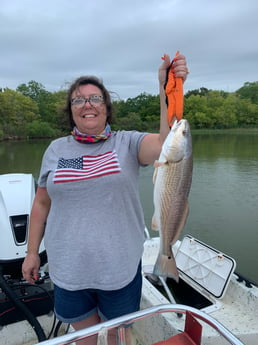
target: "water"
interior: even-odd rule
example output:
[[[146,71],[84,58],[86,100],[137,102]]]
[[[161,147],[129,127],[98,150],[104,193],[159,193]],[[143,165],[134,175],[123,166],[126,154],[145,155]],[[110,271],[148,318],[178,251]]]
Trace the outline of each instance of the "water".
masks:
[[[4,142],[0,142],[0,174],[13,173],[32,173],[36,179],[38,177],[41,164],[41,160],[44,152],[50,141],[51,140],[34,140],[32,141],[26,141]]]
[[[237,265],[236,271],[253,280],[258,282],[258,192],[258,136],[252,135],[214,135],[210,136],[193,136],[194,166],[192,186],[189,199],[190,213],[181,237],[186,234],[190,234],[213,247],[235,258]],[[150,227],[153,210],[151,186],[153,169],[149,167],[141,170],[141,191],[147,226]]]
[[[258,187],[258,135],[193,135],[194,167],[192,186],[189,199],[190,213],[182,235],[189,234],[205,242],[211,246],[235,258],[237,262],[237,271],[252,280],[258,282]],[[50,140],[11,142],[0,143],[0,173],[22,172],[32,173],[37,179],[43,153]],[[150,228],[153,211],[152,195],[153,191],[152,179],[153,167],[141,168],[140,181],[140,191],[145,215],[146,225]]]

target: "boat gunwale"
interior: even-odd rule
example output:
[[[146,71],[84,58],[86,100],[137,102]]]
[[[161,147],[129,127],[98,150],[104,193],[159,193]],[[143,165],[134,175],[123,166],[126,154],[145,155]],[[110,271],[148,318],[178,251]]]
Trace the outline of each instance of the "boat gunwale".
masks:
[[[162,304],[132,313],[110,320],[104,322],[96,325],[61,336],[57,338],[52,339],[38,343],[38,344],[43,345],[63,345],[68,344],[99,333],[104,329],[111,329],[123,326],[123,327],[128,325],[138,320],[161,313],[167,313],[169,312],[186,314],[186,312],[190,312],[193,316],[204,322],[210,326],[215,330],[231,344],[234,345],[245,345],[234,335],[224,326],[218,321],[209,315],[195,308],[184,305],[178,304]]]

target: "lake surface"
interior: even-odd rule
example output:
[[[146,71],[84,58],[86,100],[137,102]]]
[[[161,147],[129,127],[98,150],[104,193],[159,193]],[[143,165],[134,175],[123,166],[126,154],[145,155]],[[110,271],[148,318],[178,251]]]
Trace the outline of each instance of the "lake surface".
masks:
[[[252,134],[219,134],[215,135],[193,135],[194,166],[193,179],[189,200],[190,211],[187,222],[181,237],[186,234],[190,234],[211,246],[235,258],[237,265],[236,271],[241,273],[250,279],[258,282],[258,156],[258,135]],[[0,174],[15,172],[32,173],[37,179],[39,172],[42,155],[50,140],[11,142],[0,143]],[[153,167],[141,168],[140,179],[140,191],[145,215],[146,225],[150,228],[153,211],[152,195],[153,191],[152,179]]]

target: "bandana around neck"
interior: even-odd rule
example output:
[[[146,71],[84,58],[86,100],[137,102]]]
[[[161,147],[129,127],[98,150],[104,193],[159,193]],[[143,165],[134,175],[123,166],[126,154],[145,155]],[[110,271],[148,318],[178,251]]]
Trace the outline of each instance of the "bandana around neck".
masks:
[[[95,143],[104,140],[108,139],[111,135],[111,128],[109,124],[107,124],[104,130],[101,134],[97,135],[90,135],[82,133],[76,128],[78,127],[74,127],[73,131],[71,133],[76,141],[87,144],[90,143]]]

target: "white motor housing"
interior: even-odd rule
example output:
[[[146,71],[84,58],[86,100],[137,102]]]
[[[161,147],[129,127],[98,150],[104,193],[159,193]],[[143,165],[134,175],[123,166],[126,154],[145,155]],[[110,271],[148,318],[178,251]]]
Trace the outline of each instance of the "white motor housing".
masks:
[[[29,217],[34,197],[35,196],[36,184],[32,174],[24,174],[17,173],[13,174],[6,174],[0,175],[0,264],[8,264],[21,263],[26,255],[29,223]],[[41,255],[45,250],[43,244],[41,243],[40,252]]]

